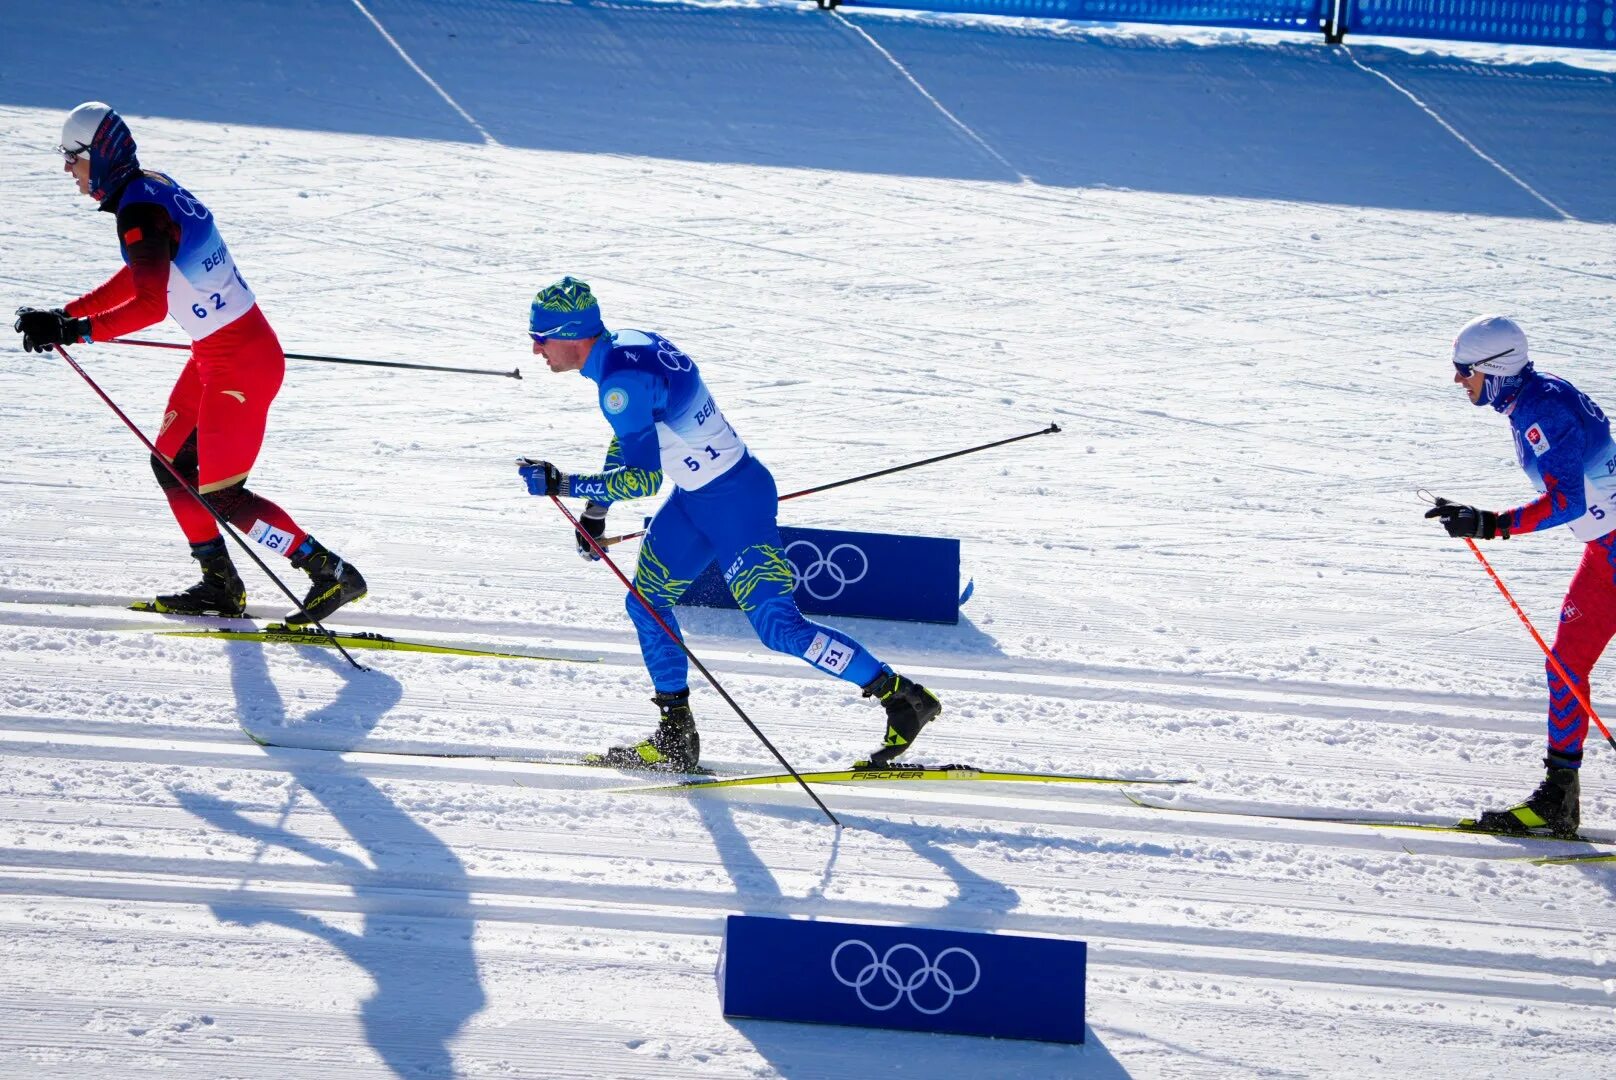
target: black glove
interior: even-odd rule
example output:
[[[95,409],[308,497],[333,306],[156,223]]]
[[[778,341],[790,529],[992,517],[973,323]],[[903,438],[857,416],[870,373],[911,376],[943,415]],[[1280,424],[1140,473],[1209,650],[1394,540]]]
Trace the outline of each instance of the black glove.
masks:
[[[17,309],[14,329],[23,335],[23,345],[26,351],[44,353],[57,344],[73,344],[88,338],[90,331],[89,319],[69,317],[63,309],[45,310],[27,307]]]
[[[548,461],[518,458],[519,473],[527,483],[530,494],[537,496],[554,496],[562,494],[566,483],[566,475]]]
[[[1509,539],[1508,525],[1497,513],[1453,502],[1443,498],[1437,498],[1435,506],[1424,514],[1425,519],[1438,518],[1450,537],[1458,538]]]
[[[597,542],[601,539],[604,533],[609,504],[603,504],[589,501],[579,518],[581,529],[575,531],[575,539],[579,555],[586,560],[598,561],[600,557],[589,544],[584,535],[586,533]]]

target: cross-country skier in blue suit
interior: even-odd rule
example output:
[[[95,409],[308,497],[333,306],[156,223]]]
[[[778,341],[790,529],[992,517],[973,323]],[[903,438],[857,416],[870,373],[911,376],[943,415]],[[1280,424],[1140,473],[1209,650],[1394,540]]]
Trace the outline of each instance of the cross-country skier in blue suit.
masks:
[[[611,502],[655,495],[666,476],[677,486],[654,518],[642,542],[634,577],[635,588],[677,634],[673,605],[705,567],[716,562],[736,600],[764,644],[854,684],[884,705],[888,719],[882,744],[869,757],[873,765],[885,764],[907,750],[922,728],[942,711],[937,696],[886,666],[849,635],[805,619],[793,598],[794,577],[777,528],[777,489],[771,472],[750,451],[720,410],[693,361],[662,335],[636,330],[605,331],[597,301],[586,283],[568,276],[538,292],[531,306],[530,337],[553,372],[577,371],[598,385],[600,407],[614,434],[601,472],[571,475],[542,460],[519,467],[531,494],[585,498],[589,502],[580,520],[592,538],[600,538]],[[699,737],[689,701],[687,657],[632,593],[626,600],[662,716],[655,733],[636,745],[611,748],[598,760],[617,767],[691,771],[699,765]],[[576,537],[581,556],[598,557],[581,534]]]

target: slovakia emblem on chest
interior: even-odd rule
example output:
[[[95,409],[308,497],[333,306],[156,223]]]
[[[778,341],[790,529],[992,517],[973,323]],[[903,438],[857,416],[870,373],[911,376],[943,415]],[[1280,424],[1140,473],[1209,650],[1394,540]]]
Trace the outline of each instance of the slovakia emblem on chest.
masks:
[[[1549,450],[1551,445],[1540,425],[1535,423],[1526,429],[1524,433],[1524,439],[1536,457],[1540,457]]]

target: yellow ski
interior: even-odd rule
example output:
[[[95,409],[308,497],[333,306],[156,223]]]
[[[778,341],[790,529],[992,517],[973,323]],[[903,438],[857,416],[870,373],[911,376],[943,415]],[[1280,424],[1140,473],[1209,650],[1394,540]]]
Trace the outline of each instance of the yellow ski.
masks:
[[[339,644],[351,648],[414,652],[475,657],[563,662],[593,663],[598,661],[589,659],[449,646],[401,640],[368,631],[345,633],[324,631],[311,627],[294,627],[284,623],[276,623],[257,629],[225,629],[157,631],[160,636],[171,636],[268,642],[278,644],[329,647]]]
[[[958,764],[929,766],[923,765],[898,764],[883,767],[855,766],[848,769],[802,772],[801,779],[808,783],[900,783],[958,781],[1098,784],[1107,785],[1179,785],[1193,782],[1180,779],[1142,779],[1087,775],[993,770]],[[782,772],[736,776],[693,776],[673,783],[613,789],[621,793],[689,792],[755,786],[788,785],[796,782],[791,774]]]

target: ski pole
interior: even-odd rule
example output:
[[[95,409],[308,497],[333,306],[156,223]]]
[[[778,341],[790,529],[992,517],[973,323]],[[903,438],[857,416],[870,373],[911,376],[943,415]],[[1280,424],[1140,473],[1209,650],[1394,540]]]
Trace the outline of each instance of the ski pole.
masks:
[[[504,371],[489,369],[458,367],[389,361],[370,360],[311,354],[284,353],[288,359],[366,366],[435,371],[454,373],[491,375],[518,379],[522,378],[519,369]],[[189,349],[190,345],[128,338],[113,338],[108,343],[172,349]]]
[[[1554,670],[1570,689],[1578,702],[1612,747],[1616,750],[1616,740],[1596,713],[1585,693],[1572,678],[1547,644],[1473,540],[1465,536],[1465,542],[1491,578],[1544,654]]]
[[[1047,434],[1058,433],[1062,430],[1058,424],[1051,423],[1048,427],[1020,435],[904,464],[801,490],[779,496],[778,501],[784,501],[939,462]],[[644,535],[644,529],[601,539],[599,543],[604,547],[609,546]]]
[[[572,512],[561,502],[559,496],[550,496],[555,505],[581,535],[585,537],[600,558],[653,618],[661,629],[681,650],[759,740],[804,790],[835,827],[841,829],[841,823],[791,764],[763,733],[677,633],[673,631],[641,592],[610,558],[600,543],[588,535]]]
[[[155,445],[69,354],[61,344],[54,344],[56,351],[92,389],[151,453],[154,459],[162,462],[171,475],[217,522],[223,534],[229,536],[295,605],[299,613],[330,637],[331,643],[359,672],[369,670],[357,662],[331,631],[327,630],[321,622],[310,617],[305,606],[226,520],[176,468],[173,463],[159,453]]]

